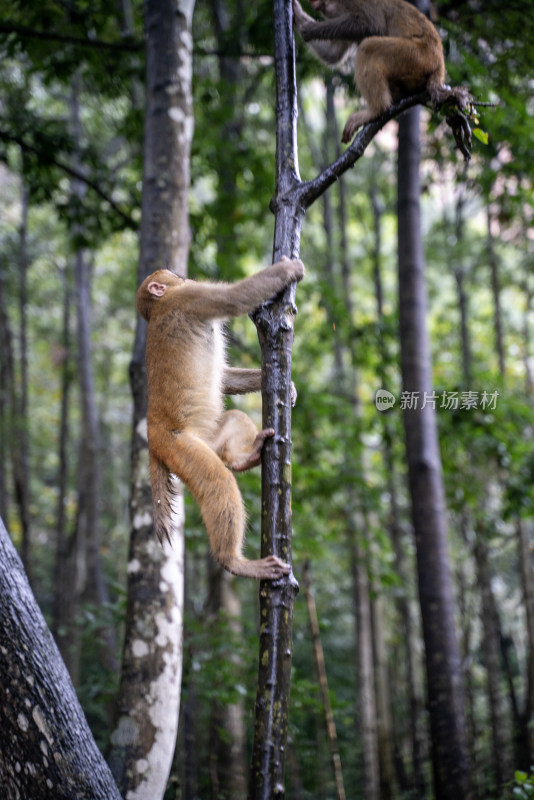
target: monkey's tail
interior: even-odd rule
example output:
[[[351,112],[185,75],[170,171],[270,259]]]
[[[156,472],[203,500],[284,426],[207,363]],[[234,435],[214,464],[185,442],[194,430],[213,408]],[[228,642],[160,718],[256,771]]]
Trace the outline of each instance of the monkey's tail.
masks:
[[[176,492],[168,469],[169,468],[152,453],[150,455],[150,472],[152,492],[153,516],[154,528],[161,543],[165,537],[170,543],[171,539],[171,529],[172,503],[173,497]]]

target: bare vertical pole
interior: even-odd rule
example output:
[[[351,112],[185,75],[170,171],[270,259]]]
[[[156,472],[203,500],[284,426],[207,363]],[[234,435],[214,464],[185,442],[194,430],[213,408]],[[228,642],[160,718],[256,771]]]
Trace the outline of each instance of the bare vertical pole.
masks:
[[[291,368],[295,303],[295,283],[274,301],[263,306],[254,316],[262,353],[262,371],[263,427],[275,428],[275,436],[266,441],[263,451],[262,482],[262,557],[274,553],[291,564]],[[292,621],[294,601],[298,590],[298,584],[292,574],[276,582],[262,582],[260,590],[260,642],[258,688],[255,709],[255,730],[252,760],[250,798],[284,798],[284,767],[287,732],[292,648]],[[298,193],[292,191],[299,183],[296,141],[297,104],[291,0],[274,0],[274,19],[277,137],[276,166],[276,192],[271,204],[275,219],[273,256],[275,261],[284,255],[297,258],[304,210],[297,206]]]

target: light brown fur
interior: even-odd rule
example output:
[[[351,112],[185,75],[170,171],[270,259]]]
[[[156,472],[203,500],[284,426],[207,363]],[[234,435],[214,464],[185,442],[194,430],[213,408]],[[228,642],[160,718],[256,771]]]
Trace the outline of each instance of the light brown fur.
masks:
[[[346,58],[357,44],[355,63],[355,82],[367,105],[366,109],[351,114],[345,125],[341,141],[347,143],[351,141],[357,129],[386,111],[393,103],[405,97],[427,90],[433,103],[438,103],[443,99],[445,71],[442,43],[434,25],[412,5],[405,0],[310,0],[311,6],[325,18],[321,21],[315,20],[302,9],[299,0],[293,0],[294,20],[295,27],[317,56],[328,65],[334,66]]]
[[[258,430],[250,418],[240,410],[223,411],[223,393],[236,394],[261,390],[261,373],[260,369],[241,369],[227,367],[221,322],[228,318],[251,312],[273,297],[293,281],[301,280],[305,269],[300,261],[285,259],[235,284],[218,284],[185,280],[168,270],[159,270],[145,279],[137,291],[137,310],[148,321],[146,351],[149,395],[148,408],[148,434],[155,528],[160,538],[170,536],[172,490],[168,473],[176,474],[185,484],[198,502],[208,533],[213,555],[225,569],[234,574],[263,579],[274,579],[290,572],[290,567],[275,555],[252,561],[242,555],[246,519],[242,498],[231,470],[242,471],[260,464],[263,441],[274,434],[274,429]]]

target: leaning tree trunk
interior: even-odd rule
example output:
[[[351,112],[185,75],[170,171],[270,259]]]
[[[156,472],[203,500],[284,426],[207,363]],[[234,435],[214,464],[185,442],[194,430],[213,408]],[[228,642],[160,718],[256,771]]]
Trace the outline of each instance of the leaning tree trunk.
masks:
[[[130,371],[134,403],[131,512],[132,520],[128,574],[128,600],[124,652],[119,702],[119,718],[112,736],[111,765],[122,792],[131,799],[160,800],[163,796],[172,762],[178,722],[182,664],[183,601],[183,492],[179,492],[174,503],[172,546],[160,547],[154,534],[152,521],[146,422],[147,396],[145,361],[145,323],[138,320],[134,350]],[[188,215],[189,163],[193,124],[192,95],[192,38],[191,29],[194,0],[147,0],[145,9],[146,51],[146,107],[139,282],[156,269],[166,267],[182,275],[186,274],[190,239]]]
[[[109,770],[93,739],[66,668],[29,586],[23,566],[0,518],[0,675],[0,719],[0,784],[2,800],[18,800],[24,798],[41,800],[120,800],[120,795]]]
[[[404,419],[413,523],[416,542],[419,591],[426,658],[427,681],[436,799],[441,800],[466,800],[470,795],[470,782],[463,699],[461,659],[455,630],[453,593],[447,544],[446,511],[435,411],[431,401],[424,405],[422,399],[432,394],[431,359],[426,320],[427,304],[420,220],[419,145],[419,109],[412,109],[399,122],[398,207],[399,308],[402,381],[405,398],[420,398],[416,407],[405,406]]]

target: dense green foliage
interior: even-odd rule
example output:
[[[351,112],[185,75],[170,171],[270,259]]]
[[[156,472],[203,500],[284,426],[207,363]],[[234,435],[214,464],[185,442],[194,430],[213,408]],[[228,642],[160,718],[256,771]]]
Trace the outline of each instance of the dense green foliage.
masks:
[[[83,250],[91,264],[92,360],[100,433],[102,553],[117,631],[121,627],[128,541],[129,451],[131,416],[128,369],[133,337],[141,170],[143,61],[141,4],[133,3],[131,21],[107,3],[4,2],[0,35],[0,318],[5,314],[0,347],[0,510],[17,545],[22,545],[21,515],[15,492],[16,420],[27,374],[28,410],[20,421],[28,436],[30,563],[34,590],[45,613],[52,619],[58,522],[61,404],[69,387],[65,494],[66,530],[74,538],[82,494],[78,479],[78,453],[82,438],[75,308],[64,333],[64,301],[72,288],[75,253]],[[532,534],[534,459],[532,455],[533,319],[532,152],[534,148],[532,14],[527,2],[481,4],[452,2],[440,9],[451,82],[467,84],[478,98],[498,104],[480,117],[490,144],[474,143],[472,161],[466,168],[454,151],[449,130],[425,115],[423,211],[435,387],[450,526],[450,549],[456,586],[476,787],[480,797],[494,797],[479,577],[474,552],[477,541],[487,546],[502,638],[510,659],[500,678],[511,745],[516,725],[511,697],[532,725],[526,704],[529,649],[519,530]],[[395,123],[391,123],[343,183],[310,210],[303,229],[301,254],[309,272],[299,288],[293,375],[299,394],[293,416],[294,568],[297,579],[310,560],[346,786],[358,786],[360,757],[353,586],[354,547],[363,552],[386,651],[398,762],[411,771],[400,599],[407,598],[419,630],[403,440],[397,333]],[[274,178],[274,101],[270,7],[265,1],[247,5],[227,0],[222,31],[214,23],[213,4],[199,2],[195,14],[195,135],[192,159],[190,276],[236,280],[270,261],[272,224],[269,208]],[[257,587],[243,581],[235,585],[243,606],[243,635],[233,634],[224,614],[213,619],[208,610],[207,540],[196,509],[188,499],[184,703],[193,702],[198,763],[210,761],[213,707],[245,699],[247,726],[254,698]],[[305,605],[296,600],[288,797],[332,797],[330,766]],[[300,170],[308,178],[334,157],[336,147],[326,115],[325,71],[299,48]],[[115,674],[101,669],[95,639],[107,612],[83,598],[76,623],[81,659],[78,689],[98,741],[105,745],[110,700],[116,687]],[[230,360],[246,366],[258,365],[259,349],[251,321],[243,318],[231,326]],[[239,477],[249,511],[248,549],[259,549],[259,475]],[[355,103],[350,79],[330,76],[340,123]],[[532,796],[528,768],[515,749],[513,762],[523,796]],[[379,414],[374,395],[381,387],[396,395],[395,408]],[[392,534],[393,522],[399,527],[406,566],[400,576]],[[83,132],[73,130],[72,113],[75,84]],[[203,771],[197,796],[210,797],[209,770]],[[259,420],[259,398],[237,400]],[[71,190],[76,176],[87,182],[82,198]],[[173,785],[181,785],[182,754],[177,756]],[[28,192],[28,229],[22,225],[23,193]],[[413,648],[420,672],[421,642],[417,634]],[[27,276],[26,298],[21,293],[21,274]],[[377,275],[381,284],[381,312],[377,302]]]

